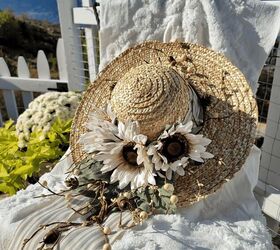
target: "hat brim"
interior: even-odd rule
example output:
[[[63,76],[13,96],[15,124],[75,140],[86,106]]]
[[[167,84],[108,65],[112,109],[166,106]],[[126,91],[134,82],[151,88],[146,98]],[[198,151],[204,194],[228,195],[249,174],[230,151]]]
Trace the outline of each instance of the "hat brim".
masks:
[[[89,115],[96,108],[104,107],[110,99],[111,93],[116,83],[132,68],[145,64],[168,64],[171,57],[175,59],[186,56],[191,70],[186,69],[186,73],[180,73],[192,86],[201,98],[208,101],[205,111],[204,123],[200,133],[212,140],[211,144],[207,147],[207,151],[212,153],[215,157],[200,165],[190,164],[187,168],[186,175],[178,177],[175,184],[176,192],[179,198],[178,206],[187,206],[216,191],[223,183],[232,178],[235,173],[242,167],[254,142],[258,114],[256,102],[250,87],[242,73],[227,59],[223,55],[196,44],[175,42],[171,43],[163,43],[156,41],[148,41],[127,50],[121,54],[103,69],[97,79],[88,88],[75,114],[71,134],[70,145],[74,162],[78,162],[88,156],[82,149],[78,142],[81,135],[87,132],[86,125]]]

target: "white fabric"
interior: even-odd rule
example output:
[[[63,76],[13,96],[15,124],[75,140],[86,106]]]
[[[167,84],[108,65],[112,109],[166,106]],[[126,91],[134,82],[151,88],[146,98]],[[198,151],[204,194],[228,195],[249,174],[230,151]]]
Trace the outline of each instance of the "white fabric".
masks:
[[[240,68],[256,91],[256,80],[267,55],[271,48],[278,33],[279,27],[279,9],[257,1],[231,0],[186,0],[161,1],[141,0],[103,0],[101,4],[101,56],[103,65],[127,48],[141,41],[154,39],[166,41],[179,39],[202,44],[224,53],[236,65]],[[159,215],[144,223],[141,230],[135,229],[127,232],[124,240],[116,241],[113,245],[113,249],[241,249],[272,249],[272,245],[259,208],[252,191],[257,181],[260,152],[257,148],[253,147],[250,155],[241,171],[237,173],[235,177],[214,194],[192,206],[181,210],[178,214],[167,216]],[[52,204],[59,206],[58,200],[32,198],[45,192],[39,185],[32,185],[23,191],[19,191],[17,195],[0,201],[0,249],[11,249],[24,235],[25,231],[15,230],[25,223],[33,225],[32,217],[39,216],[38,211],[56,216],[56,210],[52,211]],[[58,164],[52,172],[43,176],[40,180],[47,180],[50,187],[56,191],[64,187],[63,182],[64,174],[71,163],[71,159],[67,158]],[[72,235],[66,249],[86,249],[94,238],[82,237],[79,231],[75,231]],[[63,216],[58,212],[57,217]]]
[[[224,54],[243,72],[255,92],[257,88],[257,80],[264,63],[274,43],[278,33],[280,24],[279,17],[279,8],[266,3],[254,0],[174,0],[170,1],[150,0],[105,0],[101,2],[101,29],[100,33],[101,51],[101,68],[124,50],[140,42],[147,40],[158,40],[166,42],[179,40],[201,44]]]
[[[237,173],[235,177],[214,194],[192,206],[188,208],[180,209],[176,215],[159,215],[155,216],[139,227],[125,232],[125,240],[113,241],[113,249],[170,249],[171,245],[175,249],[197,249],[201,248],[210,249],[272,249],[271,241],[258,205],[253,194],[253,189],[257,181],[260,152],[257,148],[253,147],[249,156],[241,171]],[[45,192],[38,184],[29,186],[26,190],[18,192],[16,196],[0,201],[0,249],[11,250],[17,249],[21,244],[23,239],[36,230],[38,225],[49,220],[62,220],[70,215],[62,199],[59,203],[56,199],[38,199],[32,198]],[[96,230],[88,231],[86,235],[80,229],[70,235],[68,240],[63,240],[62,245],[67,243],[67,248],[60,249],[74,249],[87,250],[90,241],[94,244],[100,233]],[[47,180],[50,188],[56,191],[65,188],[63,183],[64,175],[71,163],[71,159],[69,157],[57,164],[52,172],[43,176],[40,181]]]
[[[125,239],[116,242],[113,249],[121,249],[125,250],[132,249],[214,249],[272,249],[269,234],[264,225],[260,209],[253,195],[253,188],[257,183],[260,150],[254,146],[241,171],[237,173],[234,179],[224,185],[219,191],[194,205],[188,208],[181,209],[180,214],[166,216],[160,215],[154,217],[137,230],[129,231],[124,235]]]

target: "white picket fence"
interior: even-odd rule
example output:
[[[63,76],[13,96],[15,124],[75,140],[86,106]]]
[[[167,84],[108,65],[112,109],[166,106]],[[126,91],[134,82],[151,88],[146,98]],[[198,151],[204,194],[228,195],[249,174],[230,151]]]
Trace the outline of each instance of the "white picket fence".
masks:
[[[24,105],[24,108],[27,108],[29,102],[33,100],[33,92],[46,92],[52,90],[61,90],[68,91],[68,80],[64,54],[64,47],[62,39],[59,39],[57,45],[57,58],[59,73],[59,79],[51,80],[50,72],[50,68],[45,54],[42,50],[38,51],[37,60],[37,68],[38,78],[30,78],[30,72],[28,66],[24,57],[20,56],[18,58],[17,69],[17,73],[18,77],[12,77],[9,69],[4,59],[0,57],[0,88],[2,90],[4,101],[9,118],[16,120],[18,116],[18,112],[16,100],[14,91],[20,90],[21,92]],[[2,123],[2,117],[0,112],[0,123]]]
[[[30,78],[30,73],[25,59],[20,55],[18,59],[17,72],[18,77],[11,77],[10,71],[4,59],[0,57],[0,89],[2,90],[5,107],[9,118],[16,120],[18,116],[18,109],[14,91],[20,91],[23,99],[24,108],[27,108],[29,102],[33,100],[33,92],[44,92],[56,90],[61,91],[65,91],[69,90],[76,91],[82,91],[86,84],[94,80],[98,71],[97,53],[99,48],[97,47],[96,42],[98,35],[98,31],[97,22],[93,6],[93,1],[89,0],[82,0],[82,5],[78,6],[78,1],[74,0],[57,0],[59,14],[62,39],[58,39],[56,55],[59,73],[59,79],[51,79],[50,74],[50,68],[45,54],[42,50],[38,51],[37,62],[37,68],[38,78]],[[0,127],[3,123],[3,119],[0,110]]]

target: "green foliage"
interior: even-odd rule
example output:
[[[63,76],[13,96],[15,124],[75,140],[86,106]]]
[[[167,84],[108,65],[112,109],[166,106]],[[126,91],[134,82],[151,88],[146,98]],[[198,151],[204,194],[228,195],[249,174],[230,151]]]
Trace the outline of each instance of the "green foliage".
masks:
[[[50,59],[51,73],[51,77],[57,79],[58,72],[57,71],[57,66],[52,54],[55,54],[58,38],[61,37],[59,25],[57,24],[52,24],[45,21],[34,20],[26,15],[17,16],[11,10],[0,10],[0,57],[4,57],[13,77],[17,75],[17,57],[20,55],[24,57],[29,65],[30,71],[32,77],[37,77],[36,64],[36,60],[33,59],[37,57],[38,50],[43,50],[48,58]]]
[[[5,11],[0,11],[0,27],[7,24],[8,23],[10,23],[14,21],[14,18],[13,13],[9,10],[3,10]]]
[[[77,164],[77,168],[80,169],[82,169],[79,178],[80,183],[88,183],[95,180],[101,180],[109,182],[110,180],[110,173],[102,173],[101,170],[102,166],[103,168],[103,163],[99,161],[95,161],[90,155],[83,160]]]
[[[39,173],[41,165],[48,163],[52,163],[58,160],[66,151],[69,145],[69,137],[72,120],[64,121],[57,119],[53,124],[45,140],[42,131],[35,131],[31,133],[31,136],[26,148],[22,149],[18,149],[18,140],[16,133],[15,126],[12,121],[8,121],[3,128],[0,128],[0,191],[12,195],[18,190],[26,187],[28,183],[27,178]]]
[[[13,46],[15,46],[20,43],[21,37],[21,33],[19,23],[16,19],[12,12],[9,10],[3,10],[5,11],[0,11],[0,40],[2,44],[10,43]]]
[[[138,199],[137,202],[137,207],[144,211],[149,212],[150,212],[154,209],[157,213],[174,213],[176,209],[176,205],[171,203],[169,198],[173,195],[173,191],[168,191],[163,188],[163,186],[160,187],[155,188],[153,187],[148,187],[144,189],[146,190],[137,189],[135,194]],[[152,208],[151,206],[150,204],[152,204]]]
[[[169,190],[165,188],[165,182],[161,177],[157,182],[157,186],[149,185],[145,187],[140,187],[131,191],[130,187],[128,186],[121,190],[118,186],[118,183],[110,183],[110,178],[111,172],[106,173],[102,173],[103,163],[95,160],[90,155],[78,163],[72,171],[74,173],[74,169],[78,171],[79,179],[70,179],[65,182],[70,183],[75,183],[72,187],[68,185],[73,192],[74,196],[78,194],[91,198],[88,201],[94,209],[90,211],[98,214],[102,208],[102,204],[100,204],[100,199],[95,199],[99,196],[100,188],[103,184],[103,191],[101,195],[103,198],[111,208],[110,212],[120,211],[119,205],[113,204],[114,200],[119,200],[124,199],[124,193],[130,193],[130,198],[127,198],[127,201],[130,205],[125,209],[133,210],[137,208],[141,211],[145,211],[149,214],[154,213],[170,214],[176,212],[176,204],[172,203],[171,198],[175,188]],[[89,189],[88,184],[92,185]]]

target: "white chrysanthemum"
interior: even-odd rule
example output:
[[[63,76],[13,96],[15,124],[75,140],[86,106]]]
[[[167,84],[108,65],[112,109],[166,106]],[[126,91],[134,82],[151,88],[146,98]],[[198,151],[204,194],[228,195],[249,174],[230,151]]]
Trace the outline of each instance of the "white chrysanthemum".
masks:
[[[172,179],[172,173],[174,172],[182,176],[186,173],[184,169],[188,164],[189,159],[199,162],[204,162],[204,159],[212,158],[214,155],[206,151],[206,146],[210,144],[211,140],[200,135],[201,134],[196,135],[191,133],[193,122],[189,121],[188,123],[184,124],[173,125],[172,127],[164,131],[155,143],[150,144],[148,151],[148,155],[152,156],[152,161],[159,176],[163,175],[158,171],[163,171],[168,179]]]
[[[101,170],[103,173],[112,172],[110,182],[112,183],[119,182],[119,188],[123,190],[130,182],[131,190],[149,184],[156,185],[153,173],[153,167],[147,154],[145,145],[147,140],[145,135],[140,134],[138,122],[129,121],[126,123],[118,122],[118,125],[115,125],[115,117],[109,107],[106,112],[99,110],[91,114],[88,123],[89,132],[81,136],[80,142],[83,146],[83,150],[86,152],[95,154],[94,159],[98,161],[102,161],[104,165]]]
[[[42,130],[46,135],[49,130],[52,124],[56,118],[60,118],[62,120],[67,120],[73,118],[76,109],[81,98],[81,94],[73,92],[49,92],[39,96],[35,99],[29,104],[28,109],[20,115],[17,121],[16,128],[17,134],[19,138],[19,146],[21,147],[26,144],[29,140],[31,132],[35,130]]]

